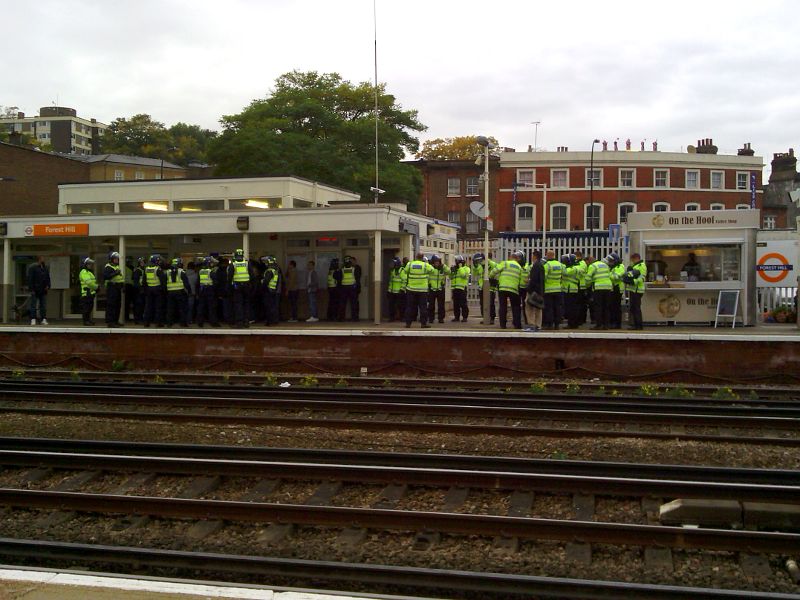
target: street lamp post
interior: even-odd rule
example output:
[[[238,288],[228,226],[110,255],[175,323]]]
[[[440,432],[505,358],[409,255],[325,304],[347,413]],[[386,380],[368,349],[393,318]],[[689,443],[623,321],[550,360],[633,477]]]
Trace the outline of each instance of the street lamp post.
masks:
[[[160,173],[160,179],[163,180],[164,166],[164,156],[163,153],[161,158]],[[177,147],[171,147],[166,149],[166,152],[174,152],[180,149]]]
[[[483,303],[483,318],[482,323],[486,325],[490,324],[490,307],[489,272],[489,230],[488,228],[490,216],[489,197],[489,149],[496,148],[496,144],[490,142],[488,138],[484,136],[477,136],[476,140],[478,144],[484,148],[484,198],[485,202],[484,207],[486,226],[485,225],[484,248],[483,291],[482,289]]]
[[[593,161],[594,145],[599,143],[599,139],[594,139],[592,143],[591,151],[590,166],[590,213],[589,217],[590,233],[594,232],[593,220],[594,209],[593,198],[594,176]]]

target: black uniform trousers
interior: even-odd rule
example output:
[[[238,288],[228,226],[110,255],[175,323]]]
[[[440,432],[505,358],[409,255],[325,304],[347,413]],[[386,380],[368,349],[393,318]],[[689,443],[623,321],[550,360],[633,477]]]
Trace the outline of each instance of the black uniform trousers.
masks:
[[[454,320],[458,320],[460,319],[467,320],[469,313],[466,289],[459,289],[457,288],[452,290],[454,314]]]
[[[443,289],[433,291],[428,291],[428,313],[431,323],[437,318],[440,323],[444,323],[445,313],[445,290]]]
[[[125,283],[124,288],[125,295],[124,298],[124,322],[130,322],[132,314],[134,315],[133,319],[135,322],[135,307],[138,294],[138,289],[132,284]]]
[[[580,320],[581,316],[580,311],[582,306],[581,297],[581,292],[564,293],[564,301],[565,315],[570,329],[579,327],[581,323]],[[585,308],[583,308],[583,316],[585,320]]]
[[[490,304],[489,308],[490,312],[490,321],[494,322],[496,315],[496,305],[495,301],[496,291],[490,290],[489,300]],[[479,288],[479,294],[481,314],[482,316],[484,313],[484,309],[483,290]]]
[[[630,304],[630,308],[631,326],[637,329],[643,329],[643,323],[641,305],[643,293],[635,292],[629,292]]]
[[[391,321],[400,320],[405,318],[405,299],[406,293],[401,291],[399,292],[388,292],[388,306],[389,320]]]
[[[263,307],[265,315],[265,325],[270,326],[279,323],[279,295],[277,290],[264,289],[262,297]]]
[[[106,291],[106,302],[105,321],[107,324],[118,323],[121,310],[122,294],[122,284],[116,283],[108,283]]]
[[[599,290],[595,289],[592,293],[594,313],[593,320],[597,329],[604,329],[608,328],[609,322],[609,310],[612,290]]]
[[[249,307],[250,301],[250,287],[249,282],[234,282],[232,285],[232,318],[235,327],[249,327],[249,317],[250,311]]]
[[[143,318],[145,302],[145,295],[143,289],[134,287],[133,319],[136,324],[140,324],[142,322]]]
[[[197,308],[197,324],[202,327],[205,322],[209,322],[212,326],[218,326],[217,308],[217,304],[215,291],[212,285],[201,285],[199,289]]]
[[[424,292],[408,291],[407,296],[405,319],[407,325],[410,325],[416,318],[418,311],[421,325],[426,325],[428,320],[428,292]]]
[[[339,302],[340,290],[338,286],[328,287],[328,292],[327,321],[335,321],[339,320]]]
[[[609,316],[608,319],[610,328],[615,329],[621,328],[621,323],[622,317],[621,310],[622,294],[621,290],[616,287],[613,290],[610,294]]]
[[[344,285],[339,287],[340,300],[339,311],[339,320],[342,321],[347,319],[347,305],[350,304],[350,317],[352,321],[357,321],[359,317],[358,314],[359,309],[358,296],[359,291],[356,285]]]
[[[170,327],[177,321],[184,327],[188,327],[188,293],[184,290],[167,291],[166,325]]]
[[[163,326],[164,296],[164,290],[160,287],[147,287],[145,294],[145,304],[143,316],[143,321],[146,327],[153,322]]]
[[[544,299],[543,316],[543,328],[559,329],[562,318],[562,304],[563,300],[561,292],[545,292],[543,295]]]
[[[92,317],[92,313],[94,306],[95,294],[89,293],[81,296],[80,303],[83,320],[83,325],[93,324]]]
[[[512,317],[512,323],[515,329],[522,329],[521,318],[521,314],[519,300],[519,294],[514,292],[499,290],[499,320],[501,329],[506,327],[508,304],[509,302],[511,305]]]

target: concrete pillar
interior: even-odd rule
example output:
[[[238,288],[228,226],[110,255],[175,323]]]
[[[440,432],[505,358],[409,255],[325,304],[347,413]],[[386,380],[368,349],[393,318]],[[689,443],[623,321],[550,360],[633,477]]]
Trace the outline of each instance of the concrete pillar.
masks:
[[[120,234],[118,245],[118,252],[120,256],[120,266],[125,277],[127,273],[126,260],[126,237]],[[121,323],[124,323],[127,315],[125,315],[126,297],[127,294],[125,285],[123,285],[121,297],[120,316]]]
[[[2,323],[8,323],[10,316],[10,304],[12,291],[11,288],[11,246],[10,239],[6,237],[3,242],[3,304]]]
[[[382,287],[381,283],[382,275],[382,231],[376,230],[374,236],[374,259],[373,282],[373,300],[374,322],[377,326],[381,323],[382,309]]]
[[[249,258],[249,232],[243,232],[242,237],[242,248],[244,253],[245,259]]]

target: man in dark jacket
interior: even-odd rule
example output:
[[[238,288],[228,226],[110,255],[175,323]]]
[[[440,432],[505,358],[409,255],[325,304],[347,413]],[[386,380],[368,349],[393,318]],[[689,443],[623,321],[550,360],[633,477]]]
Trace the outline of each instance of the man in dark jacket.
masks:
[[[525,314],[528,325],[524,331],[533,332],[540,331],[542,326],[542,320],[544,301],[544,284],[545,276],[540,250],[534,250],[532,253],[532,260],[528,284],[526,288]]]
[[[46,317],[46,301],[47,293],[51,286],[50,273],[43,256],[37,256],[37,262],[29,266],[26,276],[27,284],[31,293],[30,306],[31,325],[37,325],[37,307],[40,314],[40,323],[43,325],[48,325]]]

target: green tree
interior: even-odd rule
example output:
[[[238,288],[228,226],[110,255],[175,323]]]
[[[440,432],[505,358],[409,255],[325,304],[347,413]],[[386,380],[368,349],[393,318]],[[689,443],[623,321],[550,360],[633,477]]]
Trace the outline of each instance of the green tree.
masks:
[[[462,136],[450,138],[437,138],[423,142],[421,149],[416,154],[416,158],[420,159],[435,160],[473,160],[485,151],[477,143],[477,136],[471,136]],[[490,142],[498,145],[497,140],[493,137],[489,137]]]
[[[101,138],[101,152],[155,158],[168,158],[168,150],[172,145],[171,137],[163,123],[153,120],[151,116],[146,114],[138,114],[128,119],[121,117],[111,122]]]
[[[221,121],[223,133],[210,142],[208,155],[218,175],[239,176],[264,176],[295,175],[355,191],[365,199],[373,199],[369,188],[374,185],[375,137],[374,102],[375,87],[368,83],[353,84],[335,73],[325,74],[295,71],[278,77],[270,96],[254,101],[239,114],[226,116]],[[378,87],[379,186],[387,192],[380,199],[405,201],[413,208],[420,194],[422,182],[417,169],[400,161],[408,154],[418,151],[418,140],[412,133],[425,130],[414,110],[403,110],[394,97],[386,92],[384,84]]]
[[[173,151],[180,163],[185,165],[192,161],[198,161],[205,162],[209,142],[216,137],[217,132],[181,122],[178,122],[167,129],[171,137],[171,146],[178,149]]]

